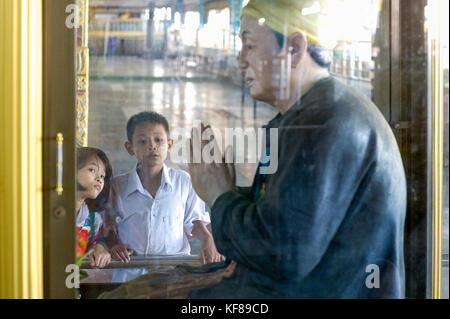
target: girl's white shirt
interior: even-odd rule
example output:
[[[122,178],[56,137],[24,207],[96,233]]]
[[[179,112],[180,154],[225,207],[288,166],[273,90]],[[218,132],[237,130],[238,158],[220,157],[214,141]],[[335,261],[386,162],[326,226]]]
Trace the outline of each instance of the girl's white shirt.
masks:
[[[89,210],[87,205],[84,201],[80,208],[80,210],[77,216],[76,222],[76,226],[79,227],[84,228],[82,227],[87,227],[86,222],[88,220],[89,216]],[[100,228],[103,222],[103,221],[100,214],[99,213],[95,213],[95,218],[94,222],[95,228],[95,234],[98,234]]]

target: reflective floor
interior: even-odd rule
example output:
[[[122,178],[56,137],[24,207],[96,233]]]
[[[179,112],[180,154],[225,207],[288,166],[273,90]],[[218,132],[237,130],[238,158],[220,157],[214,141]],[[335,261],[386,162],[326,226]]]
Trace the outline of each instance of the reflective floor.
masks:
[[[89,145],[103,149],[111,159],[115,175],[125,173],[135,165],[135,159],[128,154],[123,146],[126,139],[126,123],[131,116],[142,111],[155,111],[162,114],[168,119],[171,131],[179,128],[187,138],[195,120],[199,120],[223,131],[227,128],[259,128],[277,114],[273,108],[258,101],[256,107],[256,119],[253,99],[247,94],[243,97],[241,87],[233,83],[217,80],[213,75],[182,66],[176,62],[169,63],[162,60],[151,60],[134,57],[91,57],[90,66],[89,115]],[[238,166],[237,184],[241,186],[249,185],[256,169],[256,162]],[[168,165],[175,168],[188,169],[184,163],[172,163],[169,158]]]
[[[194,68],[183,67],[178,63],[132,57],[98,57],[92,56],[90,62],[89,109],[88,142],[89,146],[99,148],[105,151],[111,161],[115,175],[125,173],[133,168],[136,164],[135,158],[129,155],[124,148],[126,138],[126,123],[131,116],[142,111],[156,111],[167,118],[172,133],[179,128],[187,138],[195,121],[199,120],[223,131],[227,128],[258,128],[265,124],[277,114],[273,108],[259,101],[254,109],[254,100],[247,94],[243,97],[242,88],[238,85],[218,79],[212,74],[199,71]],[[257,167],[256,160],[251,163],[237,165],[237,184],[242,187],[250,185]],[[111,272],[105,271],[91,271],[90,282],[108,282],[111,278]],[[165,164],[174,168],[187,170],[187,165],[182,163],[173,163],[169,157]],[[201,242],[194,239],[191,243],[191,254],[199,254]]]

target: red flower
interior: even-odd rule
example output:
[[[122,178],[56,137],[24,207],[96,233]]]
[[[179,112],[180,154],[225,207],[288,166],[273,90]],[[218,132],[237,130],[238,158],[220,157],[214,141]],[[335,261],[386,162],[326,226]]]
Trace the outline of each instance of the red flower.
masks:
[[[76,227],[77,238],[76,249],[76,256],[78,268],[82,266],[83,257],[86,251],[88,245],[89,237],[89,232],[87,229],[83,229],[79,227]],[[80,273],[79,279],[80,281],[89,276],[87,274],[84,270],[81,270]]]
[[[87,247],[89,238],[89,232],[85,229],[81,229],[80,227],[76,227],[77,235],[77,243],[76,252],[77,258],[79,258],[83,257]]]

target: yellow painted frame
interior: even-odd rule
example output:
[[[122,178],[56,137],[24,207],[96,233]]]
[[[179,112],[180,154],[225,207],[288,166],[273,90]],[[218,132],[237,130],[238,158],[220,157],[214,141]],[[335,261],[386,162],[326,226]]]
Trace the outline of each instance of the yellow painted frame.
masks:
[[[432,244],[432,299],[441,299],[442,291],[442,231],[443,213],[442,209],[443,195],[443,153],[444,133],[443,129],[444,125],[443,120],[443,73],[440,66],[440,53],[437,58],[433,58],[433,107],[432,111],[433,123],[432,132],[433,130],[432,155]],[[438,47],[434,40],[433,47]]]
[[[42,0],[1,0],[0,5],[0,65],[0,136],[0,271],[0,298],[43,298],[43,192],[42,159],[43,114],[42,97],[43,25]]]
[[[444,149],[444,93],[443,56],[441,49],[441,13],[441,1],[432,1],[432,16],[434,20],[431,30],[431,69],[432,101],[432,194],[432,223],[431,227],[432,231],[431,236],[432,261],[431,278],[431,297],[434,299],[441,299],[442,295],[442,232],[443,212],[442,208],[443,198],[443,185]]]

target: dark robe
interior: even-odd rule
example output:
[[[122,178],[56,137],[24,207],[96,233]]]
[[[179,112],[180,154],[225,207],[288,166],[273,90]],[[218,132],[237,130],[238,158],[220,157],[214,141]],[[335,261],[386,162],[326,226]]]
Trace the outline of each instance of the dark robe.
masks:
[[[190,298],[404,298],[404,224],[406,208],[406,181],[400,153],[391,128],[373,103],[332,77],[319,80],[285,115],[279,114],[268,124],[267,128],[278,128],[278,169],[275,174],[265,175],[258,169],[250,192],[234,191],[222,194],[214,203],[211,213],[213,235],[218,251],[228,259],[238,263],[232,276],[209,288],[191,291]]]

